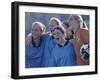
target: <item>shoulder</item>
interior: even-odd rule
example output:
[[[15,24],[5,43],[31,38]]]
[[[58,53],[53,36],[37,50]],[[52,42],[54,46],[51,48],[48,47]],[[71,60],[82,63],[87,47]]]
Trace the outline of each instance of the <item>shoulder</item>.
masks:
[[[30,33],[26,36],[25,41],[25,45],[26,47],[30,45],[31,45],[32,37],[31,39],[32,34]]]
[[[74,48],[74,46],[72,42],[70,40],[68,43],[68,47],[72,48],[70,49]]]
[[[80,34],[84,34],[82,35],[87,34],[89,33],[89,30],[84,28],[82,28],[79,30]]]
[[[80,36],[84,44],[85,43],[89,43],[89,30],[85,29],[81,29],[80,32]]]
[[[26,37],[26,39],[30,39],[32,35],[30,32]]]
[[[73,44],[70,40],[68,43],[68,45],[73,46]]]
[[[52,38],[52,34],[50,32],[47,32],[41,36],[45,39],[49,39]]]

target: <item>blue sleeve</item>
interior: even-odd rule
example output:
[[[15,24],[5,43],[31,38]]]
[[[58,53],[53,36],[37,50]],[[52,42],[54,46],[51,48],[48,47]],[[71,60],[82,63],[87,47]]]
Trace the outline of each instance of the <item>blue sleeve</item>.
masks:
[[[43,51],[42,46],[40,50],[35,48],[34,49],[32,48],[26,48],[25,51],[25,67],[28,68],[41,67],[41,64]]]
[[[52,46],[52,41],[54,40],[50,40],[50,36],[48,35],[46,35],[44,36],[45,40],[45,45],[43,57],[42,62],[42,66],[46,67],[50,67],[54,66],[54,60],[52,55],[51,54],[52,50],[50,49],[54,46]]]

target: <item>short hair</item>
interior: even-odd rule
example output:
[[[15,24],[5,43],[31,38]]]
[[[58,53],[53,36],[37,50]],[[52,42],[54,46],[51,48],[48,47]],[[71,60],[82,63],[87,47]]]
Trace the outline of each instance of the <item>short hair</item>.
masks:
[[[53,20],[58,24],[56,25],[61,26],[62,24],[62,22],[60,21],[61,20],[56,17],[52,17],[49,22],[53,21]]]
[[[61,23],[63,24],[68,28],[69,28],[69,24],[68,20],[65,20]]]
[[[46,28],[44,24],[40,22],[36,21],[38,22],[33,22],[32,25],[31,31],[33,27],[36,25],[39,25],[42,32],[45,32]]]
[[[60,31],[64,34],[66,33],[64,27],[60,26],[56,26],[58,27],[54,28],[54,32],[56,29]]]

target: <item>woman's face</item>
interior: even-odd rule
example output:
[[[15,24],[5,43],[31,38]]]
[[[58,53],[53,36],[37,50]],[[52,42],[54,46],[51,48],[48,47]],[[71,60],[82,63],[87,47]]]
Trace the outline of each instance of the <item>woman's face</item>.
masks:
[[[36,24],[36,26],[35,24],[33,28],[32,26],[32,36],[35,38],[40,37],[42,35],[42,31],[40,25]]]
[[[70,31],[68,26],[64,24],[61,25],[63,26],[65,30],[67,35],[68,35]]]
[[[65,39],[66,36],[59,30],[57,29],[56,28],[53,32],[54,39],[55,39],[57,43],[59,43],[64,39]]]
[[[70,16],[69,21],[69,27],[70,25],[69,30],[72,30],[77,31],[79,27],[79,23],[78,20],[74,20],[76,19],[72,16]]]
[[[49,26],[50,31],[53,31],[56,26],[57,26],[57,22],[55,20],[51,20],[53,21],[50,21]]]

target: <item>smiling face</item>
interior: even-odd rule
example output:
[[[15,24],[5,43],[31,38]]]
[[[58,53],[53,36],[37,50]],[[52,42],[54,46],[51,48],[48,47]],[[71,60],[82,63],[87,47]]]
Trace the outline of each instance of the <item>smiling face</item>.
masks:
[[[32,28],[32,32],[31,30],[33,38],[36,38],[41,37],[42,33],[41,26],[38,24],[34,24]]]
[[[66,36],[64,32],[65,31],[61,32],[62,31],[58,29],[54,29],[53,34],[54,38],[58,44],[59,43],[60,43],[65,40]]]
[[[66,32],[67,36],[70,35],[71,30],[70,32],[69,27],[69,23],[65,21],[65,22],[62,23],[62,25],[64,28]]]
[[[56,26],[58,26],[57,22],[55,20],[51,20],[49,23],[49,27],[50,31],[53,31]]]
[[[73,15],[71,15],[69,19],[69,27],[70,25],[69,30],[73,30],[75,33],[80,27],[80,23],[77,18],[78,17],[76,17]]]

